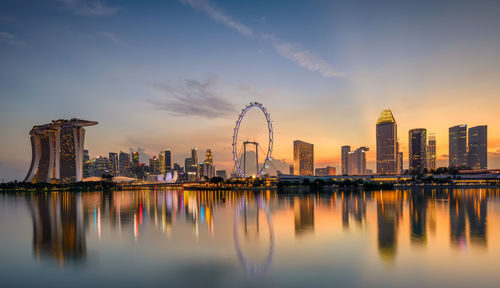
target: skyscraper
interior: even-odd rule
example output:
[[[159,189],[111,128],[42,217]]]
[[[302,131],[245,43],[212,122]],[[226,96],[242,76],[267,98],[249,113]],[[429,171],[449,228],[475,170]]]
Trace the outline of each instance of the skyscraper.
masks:
[[[29,171],[24,181],[26,182],[41,183],[45,182],[49,183],[54,182],[77,182],[82,180],[83,176],[83,162],[85,130],[83,127],[99,124],[97,122],[82,120],[74,118],[70,120],[56,120],[51,123],[39,126],[34,126],[30,132],[32,148],[32,159]]]
[[[366,151],[370,150],[366,147],[361,147],[357,149],[348,153],[348,175],[365,175],[366,173]]]
[[[119,167],[118,154],[116,153],[111,152],[110,151],[109,156],[110,174],[113,176],[118,176],[119,174]]]
[[[315,145],[298,140],[293,141],[294,147],[294,175],[301,175],[314,176],[314,146]]]
[[[170,150],[166,150],[164,151],[165,161],[164,165],[165,171],[165,173],[173,171],[172,170],[171,153],[171,151]]]
[[[377,174],[392,174],[397,173],[397,127],[396,122],[390,109],[384,109],[381,113],[376,124],[376,142],[377,152],[376,150],[377,158]]]
[[[350,146],[345,145],[347,146],[341,146],[341,159],[342,171],[342,175],[348,175],[348,154],[350,151]]]
[[[119,157],[119,175],[122,176],[126,177],[130,177],[130,156],[128,153],[120,152]]]
[[[428,170],[436,170],[437,166],[436,161],[436,138],[434,134],[429,134],[427,149],[427,166]]]
[[[163,150],[165,151],[160,151],[159,156],[159,160],[160,174],[164,176],[165,176],[167,172],[171,172],[172,171],[171,160],[171,151],[169,150]]]
[[[204,172],[203,170],[203,175],[209,177],[207,178],[211,178],[215,177],[215,168],[213,164],[213,155],[211,149],[207,149],[206,152],[206,159],[203,166]]]
[[[487,125],[483,125],[469,128],[468,143],[468,166],[472,169],[487,169]]]
[[[423,173],[427,165],[426,155],[427,153],[427,134],[426,129],[419,128],[417,129],[413,129],[409,130],[409,171],[412,173]]]
[[[449,167],[454,168],[467,167],[467,141],[466,137],[467,131],[467,125],[458,125],[449,128]]]
[[[402,174],[403,172],[403,152],[400,151],[399,138],[396,144],[397,147],[396,152],[397,152],[396,157],[396,174]]]
[[[158,174],[160,173],[160,169],[159,160],[156,156],[153,156],[153,157],[149,159],[149,170],[150,174]]]

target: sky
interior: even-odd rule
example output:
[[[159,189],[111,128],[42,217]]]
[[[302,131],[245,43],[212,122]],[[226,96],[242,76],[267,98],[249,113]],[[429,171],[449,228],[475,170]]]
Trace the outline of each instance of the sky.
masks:
[[[261,102],[272,116],[274,132],[273,156],[279,169],[285,169],[292,160],[293,140],[298,139],[315,144],[315,167],[336,166],[340,171],[340,146],[369,147],[367,168],[375,169],[375,123],[381,111],[390,107],[397,122],[399,139],[407,168],[409,128],[425,128],[437,138],[438,166],[448,166],[448,128],[457,124],[488,125],[488,168],[500,168],[500,56],[500,1],[231,1],[201,0],[157,1],[67,0],[2,0],[0,5],[0,177],[3,181],[22,180],[28,171],[31,158],[29,131],[32,126],[63,118],[77,118],[98,121],[99,125],[87,128],[85,147],[92,157],[120,151],[140,150],[143,162],[163,149],[171,149],[174,161],[183,164],[192,147],[198,147],[200,159],[204,159],[203,150],[213,149],[216,168],[233,171],[231,143],[235,122],[242,107],[254,101]],[[249,127],[242,139],[251,139],[253,131],[267,132],[265,119],[256,113],[245,120]]]

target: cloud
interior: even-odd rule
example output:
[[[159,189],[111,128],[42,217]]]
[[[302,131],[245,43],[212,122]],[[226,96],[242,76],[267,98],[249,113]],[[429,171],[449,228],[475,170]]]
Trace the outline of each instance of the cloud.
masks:
[[[100,0],[58,0],[63,6],[62,8],[66,10],[70,11],[76,14],[84,16],[103,16],[116,14],[121,8],[117,6],[108,6]]]
[[[207,1],[203,0],[179,0],[184,4],[188,5],[194,9],[205,13],[211,17],[214,20],[223,24],[245,36],[249,36],[253,34],[253,30],[247,26],[233,19],[213,4]]]
[[[14,35],[6,32],[0,32],[0,42],[3,42],[13,46],[21,48],[26,47],[27,43],[26,41],[21,40]]]
[[[118,39],[115,34],[108,32],[102,32],[98,33],[104,38],[112,42],[117,43],[119,42]]]
[[[290,60],[311,71],[316,71],[321,73],[324,77],[331,78],[341,77],[344,76],[344,73],[337,70],[330,64],[325,60],[309,51],[301,49],[290,43],[282,41],[271,34],[263,34],[262,38],[270,41],[275,49],[279,54],[285,58]]]
[[[309,70],[319,72],[325,77],[330,78],[343,77],[344,73],[339,71],[324,59],[311,52],[297,47],[297,46],[282,40],[276,37],[272,34],[262,34],[261,36],[264,40],[269,41],[276,51],[283,57],[296,63],[300,66]],[[194,9],[205,13],[216,21],[221,23],[245,36],[249,36],[254,34],[252,29],[242,23],[232,19],[232,17],[228,15],[207,0],[178,0],[181,2],[188,5]],[[260,19],[266,21],[265,17]]]
[[[159,109],[176,116],[196,116],[208,118],[215,118],[224,116],[233,113],[235,110],[232,104],[217,94],[215,90],[221,80],[215,76],[203,82],[190,79],[185,80],[184,85],[179,87],[175,87],[170,85],[159,83],[147,83],[147,85],[161,92],[165,96],[160,99],[149,100],[153,104]]]

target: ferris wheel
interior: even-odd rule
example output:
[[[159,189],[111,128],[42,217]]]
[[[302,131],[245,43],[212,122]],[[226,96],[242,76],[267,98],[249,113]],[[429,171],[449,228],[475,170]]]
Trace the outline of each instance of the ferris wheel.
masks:
[[[255,145],[256,157],[256,167],[257,177],[263,176],[266,170],[269,166],[271,159],[271,154],[273,150],[273,141],[274,143],[272,122],[269,114],[266,108],[260,103],[256,102],[252,102],[244,107],[238,117],[234,130],[232,147],[233,149],[233,158],[237,172],[240,177],[247,177],[246,168],[246,144]],[[259,170],[258,159],[258,151],[259,143],[247,141],[243,142],[243,158],[244,159],[243,170],[241,167],[240,161],[238,157],[238,152],[242,152],[242,151],[238,151],[238,135],[241,123],[246,113],[252,108],[256,108],[261,110],[266,118],[268,129],[268,145],[265,160],[261,168]]]

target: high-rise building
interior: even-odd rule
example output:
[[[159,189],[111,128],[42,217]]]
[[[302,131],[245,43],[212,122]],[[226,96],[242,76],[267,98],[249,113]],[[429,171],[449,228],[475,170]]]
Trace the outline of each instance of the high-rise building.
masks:
[[[119,157],[119,174],[120,176],[129,177],[131,176],[130,165],[130,154],[122,152],[120,152]]]
[[[227,175],[226,170],[217,170],[216,172],[216,176],[219,177],[224,178],[222,179],[227,179]]]
[[[294,147],[294,175],[299,175],[314,176],[314,146],[315,145],[298,140],[293,141]]]
[[[132,152],[131,166],[131,170],[132,176],[139,179],[140,173],[139,174],[140,167],[139,169],[140,160],[140,156],[138,151],[134,151],[136,152]]]
[[[90,160],[89,152],[88,150],[84,150],[83,155],[83,178],[86,178],[90,176],[89,172],[89,168]]]
[[[192,174],[195,173],[196,177],[194,178],[198,178],[200,174],[199,168],[199,164],[197,161],[197,148],[192,148],[191,153],[191,157],[189,158],[185,158],[185,172],[187,173],[191,173],[189,177],[193,178]]]
[[[165,157],[164,161],[165,161],[164,165],[165,173],[173,171],[172,170],[171,153],[171,151],[169,150],[165,150],[164,153],[164,157]]]
[[[215,167],[213,164],[213,155],[211,149],[207,149],[206,152],[206,159],[203,166],[203,175],[209,178],[213,178],[215,175]]]
[[[118,176],[119,174],[119,167],[118,154],[116,153],[111,152],[110,151],[109,156],[110,174],[113,176]]]
[[[159,156],[159,165],[160,173],[164,178],[166,174],[165,165],[165,151],[160,151]]]
[[[153,157],[149,159],[149,173],[152,174],[158,174],[160,173],[160,169],[159,160],[156,156],[153,156]]]
[[[397,155],[397,174],[403,174],[404,170],[403,163],[403,152],[398,152]]]
[[[34,126],[30,132],[32,148],[32,159],[29,171],[24,181],[36,183],[69,182],[77,182],[83,180],[83,162],[85,130],[83,127],[99,124],[97,122],[82,120],[74,118],[70,120],[56,120],[51,123],[39,126]]]
[[[436,139],[435,134],[430,133],[428,138],[427,153],[427,166],[428,170],[436,170],[437,166],[436,161]]]
[[[468,166],[472,169],[487,169],[487,125],[483,125],[469,128],[468,142]]]
[[[357,149],[348,153],[348,169],[349,175],[365,175],[366,173],[366,151],[369,151],[369,148],[365,147],[361,147]]]
[[[467,125],[458,125],[449,128],[449,167],[454,168],[467,167]]]
[[[341,147],[341,159],[342,171],[342,175],[348,175],[348,152],[349,154],[351,147],[346,145]]]
[[[101,177],[105,175],[110,175],[110,168],[109,170],[110,164],[108,158],[100,156],[97,157],[92,159],[91,162],[92,172],[91,176],[97,177]]]
[[[335,176],[336,174],[336,168],[334,167],[328,166],[324,168],[316,168],[315,171],[315,176]]]
[[[377,174],[392,174],[397,173],[397,125],[393,115],[390,109],[386,109],[381,112],[376,124],[376,142],[377,152],[376,150],[377,158]]]
[[[417,129],[413,129],[409,130],[409,169],[410,173],[423,173],[427,166],[427,133],[426,129],[419,128]]]

